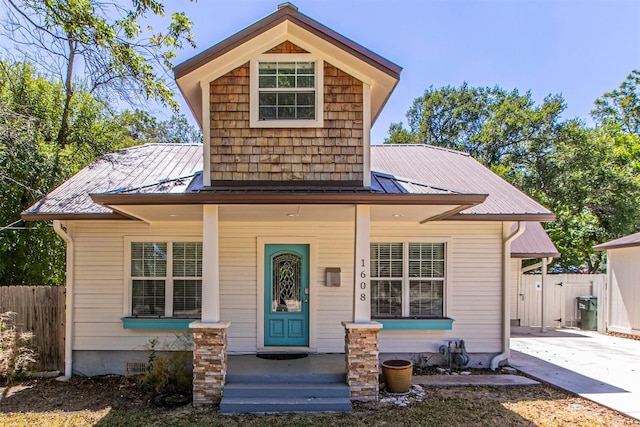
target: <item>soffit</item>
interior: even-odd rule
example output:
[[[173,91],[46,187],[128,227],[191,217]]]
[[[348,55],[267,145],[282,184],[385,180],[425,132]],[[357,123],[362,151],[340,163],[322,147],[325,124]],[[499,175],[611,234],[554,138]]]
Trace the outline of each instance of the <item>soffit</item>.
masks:
[[[294,204],[276,205],[237,205],[219,205],[219,221],[226,222],[347,222],[353,222],[355,217],[355,209],[353,205],[298,205]],[[110,208],[128,217],[150,223],[172,221],[202,221],[202,205],[111,205]],[[398,223],[404,222],[417,223],[439,216],[457,208],[459,205],[436,205],[424,206],[398,205],[384,206],[371,206],[371,221]]]

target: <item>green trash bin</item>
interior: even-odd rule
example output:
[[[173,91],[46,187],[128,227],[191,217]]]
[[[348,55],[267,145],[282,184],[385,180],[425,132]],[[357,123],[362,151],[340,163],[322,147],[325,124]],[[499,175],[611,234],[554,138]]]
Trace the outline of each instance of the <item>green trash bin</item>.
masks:
[[[586,330],[597,331],[597,297],[593,296],[582,296],[577,298],[577,306],[580,313],[580,318],[581,320],[580,325],[581,329]]]

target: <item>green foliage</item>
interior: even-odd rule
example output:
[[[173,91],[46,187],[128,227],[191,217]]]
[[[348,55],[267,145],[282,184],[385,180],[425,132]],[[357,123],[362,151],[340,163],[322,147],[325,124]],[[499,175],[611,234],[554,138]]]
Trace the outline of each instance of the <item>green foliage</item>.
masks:
[[[42,196],[56,184],[59,175],[56,171],[57,150],[47,146],[47,140],[55,131],[54,119],[60,111],[58,100],[61,88],[36,78],[31,67],[24,64],[9,65],[0,62],[0,97],[2,104],[0,112],[0,199],[2,206],[0,213],[0,225],[4,226],[16,222],[20,217],[20,212]],[[4,230],[0,232],[0,283],[11,284],[60,284],[63,279],[63,247],[47,223],[32,224],[25,230]]]
[[[129,9],[120,2],[105,2],[97,0],[69,1],[63,0],[5,0],[8,22],[6,36],[22,47],[23,53],[54,75],[76,78],[73,84],[105,100],[114,93],[139,101],[141,96],[178,108],[173,91],[168,85],[164,77],[172,67],[171,61],[185,44],[195,47],[191,30],[192,23],[181,11],[170,15],[164,31],[156,31],[148,25],[141,25],[140,20],[153,15],[160,19],[166,18],[163,2],[156,0],[132,0]],[[70,85],[71,79],[65,79]]]
[[[386,144],[403,144],[418,143],[417,136],[413,134],[409,131],[403,127],[402,123],[391,123],[389,130],[389,137],[385,141]]]
[[[460,87],[429,88],[422,96],[416,99],[406,115],[410,129],[404,129],[401,124],[392,124],[387,143],[421,142],[468,152],[510,182],[551,209],[557,216],[557,221],[544,225],[562,255],[559,264],[565,267],[575,266],[593,273],[601,266],[603,254],[592,251],[594,245],[637,231],[640,227],[640,150],[640,95],[638,91],[640,72],[634,71],[620,87],[597,100],[593,118],[601,125],[591,130],[578,120],[561,120],[560,116],[566,107],[561,95],[547,96],[541,105],[536,105],[529,92],[522,96],[515,90],[509,92],[499,88],[474,88],[465,84]]]
[[[169,142],[192,142],[200,139],[199,132],[186,122],[185,116],[176,114],[168,121],[158,121],[142,111],[114,113],[105,102],[86,92],[77,92],[69,105],[68,118],[70,125],[63,146],[57,143],[58,127],[63,114],[65,97],[62,85],[40,75],[31,64],[0,62],[0,204],[0,228],[15,223],[23,228],[0,230],[0,283],[16,285],[64,284],[64,243],[55,233],[49,223],[39,222],[26,224],[18,223],[20,213],[45,195],[60,183],[103,154],[114,150],[144,143]]]
[[[56,143],[63,150],[69,142],[68,134],[73,131],[71,115],[73,102],[77,92],[85,92],[106,102],[126,100],[131,104],[141,105],[150,99],[178,111],[179,105],[174,99],[174,92],[165,77],[172,67],[171,60],[176,56],[175,51],[182,48],[185,42],[194,47],[193,36],[190,31],[192,23],[182,12],[172,13],[165,32],[155,32],[151,26],[142,27],[139,21],[152,14],[159,18],[165,17],[163,2],[156,0],[131,0],[131,10],[115,2],[103,2],[99,0],[65,1],[43,0],[4,0],[6,12],[4,35],[18,46],[23,57],[38,65],[41,72],[52,78],[60,79],[63,89],[62,113],[57,124]]]
[[[188,123],[186,116],[182,114],[174,113],[169,120],[160,121],[141,110],[127,111],[121,113],[118,119],[120,127],[124,129],[129,136],[134,139],[144,143],[202,143],[202,137],[201,132],[195,127]]]
[[[529,92],[521,96],[516,89],[508,92],[498,87],[491,88],[471,87],[465,83],[459,87],[428,88],[422,96],[415,99],[407,114],[409,129],[404,129],[401,124],[395,123],[391,125],[388,138],[384,143],[407,142],[415,142],[439,146],[467,152],[488,166],[496,166],[502,164],[506,159],[515,165],[527,154],[532,144],[548,146],[552,143],[555,127],[565,106],[562,97],[558,95],[547,97],[541,106],[536,106]]]
[[[597,124],[620,130],[625,133],[629,133],[640,134],[640,90],[638,86],[640,85],[640,71],[633,70],[619,88],[605,94],[594,102],[596,107],[592,112],[592,115]]]
[[[36,362],[36,353],[30,346],[33,337],[32,333],[18,332],[14,321],[17,313],[11,312],[0,313],[0,379],[4,384],[9,384],[18,379],[32,367]]]
[[[192,392],[193,376],[189,368],[192,363],[192,352],[189,351],[192,347],[191,335],[187,334],[176,336],[176,340],[159,348],[159,343],[157,339],[151,339],[148,345],[150,352],[147,368],[147,371],[144,377],[144,384],[158,393],[172,393],[189,394]],[[164,353],[157,353],[164,350]]]

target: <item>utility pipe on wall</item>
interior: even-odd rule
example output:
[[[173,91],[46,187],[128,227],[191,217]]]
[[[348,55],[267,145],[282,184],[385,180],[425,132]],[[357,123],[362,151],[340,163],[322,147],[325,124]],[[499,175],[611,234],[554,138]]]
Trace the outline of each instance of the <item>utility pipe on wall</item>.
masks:
[[[511,242],[521,235],[525,230],[525,223],[520,221],[517,224],[517,229],[512,233],[506,236],[503,241],[503,258],[502,267],[503,301],[502,315],[503,325],[502,331],[503,339],[503,347],[501,353],[492,358],[490,366],[492,370],[496,370],[501,362],[508,359],[510,354],[510,291],[511,283],[510,278]],[[503,223],[503,235],[507,234],[510,227],[509,223]]]
[[[65,311],[66,315],[65,322],[65,369],[64,374],[67,378],[72,376],[72,353],[73,309],[74,257],[74,243],[73,238],[63,229],[60,220],[53,220],[53,226],[54,230],[66,243],[66,292]]]

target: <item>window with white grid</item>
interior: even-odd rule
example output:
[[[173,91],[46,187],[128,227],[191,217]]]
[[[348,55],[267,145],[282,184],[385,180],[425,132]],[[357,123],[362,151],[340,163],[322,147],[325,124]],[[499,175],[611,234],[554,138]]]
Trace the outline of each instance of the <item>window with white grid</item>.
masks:
[[[202,275],[202,242],[130,242],[130,250],[131,315],[139,317],[200,317],[201,309]]]
[[[443,317],[445,300],[446,248],[444,243],[419,243],[411,242],[379,243],[370,244],[371,280],[371,309],[372,317],[387,318],[416,317],[420,318],[429,317]]]
[[[263,54],[251,61],[250,71],[251,75],[250,104],[250,127],[322,127],[322,104],[323,96],[322,85],[323,81],[322,68],[322,61],[309,54]]]

